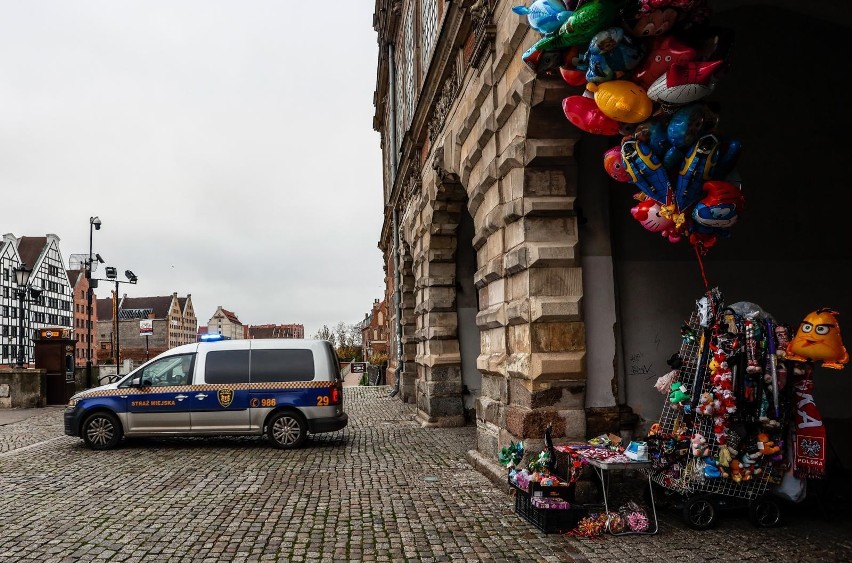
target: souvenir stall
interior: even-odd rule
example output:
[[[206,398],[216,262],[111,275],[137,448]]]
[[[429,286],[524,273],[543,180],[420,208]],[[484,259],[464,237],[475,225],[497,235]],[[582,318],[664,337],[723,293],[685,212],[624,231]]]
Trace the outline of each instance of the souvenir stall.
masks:
[[[563,114],[572,125],[589,134],[618,138],[618,143],[602,155],[603,167],[612,179],[636,189],[630,214],[647,230],[674,244],[688,243],[694,250],[706,291],[679,328],[683,346],[668,360],[672,370],[657,381],[656,388],[664,395],[661,415],[648,436],[625,447],[616,436],[601,436],[583,444],[553,445],[546,435],[544,452],[534,452],[526,466],[523,445],[512,443],[500,453],[515,495],[517,513],[545,532],[561,531],[586,537],[602,534],[657,533],[656,498],[679,507],[687,524],[698,530],[712,526],[721,507],[748,506],[756,526],[777,525],[781,510],[768,491],[781,492],[794,500],[806,477],[819,477],[824,470],[825,436],[812,395],[814,361],[838,370],[849,360],[841,341],[836,311],[826,308],[811,312],[795,330],[752,302],[724,303],[720,289],[711,289],[701,260],[721,240],[729,237],[746,204],[734,170],[742,144],[722,132],[719,107],[707,99],[731,67],[732,33],[712,24],[707,0],[538,0],[513,8],[541,37],[521,56],[524,63],[539,77],[560,78],[577,90],[562,101]],[[648,482],[645,506],[631,500],[616,508],[607,496],[611,473],[638,469]],[[602,505],[576,504],[575,484],[588,467],[600,481]]]
[[[544,438],[545,449],[519,469],[525,454],[523,444],[512,443],[501,451],[500,462],[509,468],[508,480],[515,493],[515,512],[545,533],[562,532],[583,538],[601,535],[652,534],[658,532],[657,501],[678,508],[687,526],[700,531],[712,527],[723,509],[746,508],[755,527],[771,527],[781,522],[781,497],[795,502],[803,498],[806,479],[825,477],[826,434],[813,395],[813,366],[842,370],[849,358],[841,337],[837,312],[824,307],[806,315],[795,332],[753,302],[740,302],[726,306],[717,287],[696,302],[696,309],[680,329],[682,346],[669,360],[671,371],[658,379],[655,386],[664,396],[660,418],[645,438],[622,446],[620,437],[605,434],[582,444],[553,445],[549,426]],[[608,495],[610,473],[638,469],[649,481],[643,504],[630,499],[615,508]],[[576,482],[588,467],[599,479],[602,504],[576,503]]]
[[[680,509],[686,524],[695,529],[707,529],[715,523],[719,509],[747,507],[754,525],[765,527],[777,525],[782,515],[777,495],[766,494],[769,489],[795,501],[803,494],[804,478],[821,478],[825,464],[825,432],[812,396],[814,362],[821,362],[822,366],[841,370],[849,358],[841,339],[836,311],[822,308],[807,315],[791,339],[790,328],[752,302],[738,302],[726,307],[719,289],[713,289],[696,302],[696,310],[681,328],[682,346],[669,360],[672,370],[657,380],[655,387],[665,396],[662,414],[644,442],[652,463],[651,478],[661,487],[660,494]]]

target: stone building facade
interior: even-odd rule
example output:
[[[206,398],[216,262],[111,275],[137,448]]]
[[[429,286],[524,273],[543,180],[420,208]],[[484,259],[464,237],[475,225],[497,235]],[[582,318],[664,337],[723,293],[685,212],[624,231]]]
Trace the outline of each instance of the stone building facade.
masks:
[[[564,84],[536,79],[519,58],[534,38],[526,22],[511,12],[512,2],[422,0],[418,1],[378,1],[374,20],[380,46],[375,125],[382,135],[387,211],[380,241],[389,274],[387,302],[399,304],[388,313],[401,326],[387,374],[404,400],[416,403],[419,419],[424,425],[448,426],[465,424],[472,415],[466,401],[474,400],[478,440],[474,453],[489,461],[509,439],[540,439],[547,424],[560,439],[581,439],[586,435],[585,388],[586,335],[582,312],[583,286],[577,244],[575,143],[580,134],[563,125],[560,103],[564,95]]]
[[[714,23],[735,33],[734,63],[713,95],[726,134],[744,138],[744,149],[734,174],[744,180],[748,212],[728,240],[720,241],[701,262],[688,244],[674,245],[645,231],[629,214],[634,190],[609,179],[602,167],[602,153],[621,139],[584,134],[567,121],[560,105],[564,97],[583,93],[556,77],[534,75],[520,57],[541,36],[510,8],[521,3],[498,0],[376,0],[374,18],[379,48],[374,124],[382,139],[385,216],[379,243],[385,259],[390,355],[387,377],[399,399],[416,404],[419,421],[425,426],[477,425],[477,443],[471,445],[471,459],[496,476],[496,453],[511,440],[522,440],[535,452],[548,424],[556,441],[582,440],[604,432],[640,433],[659,416],[662,399],[652,383],[670,369],[665,362],[681,345],[679,328],[709,284],[719,286],[727,299],[753,301],[793,326],[810,310],[829,304],[839,310],[852,309],[846,277],[830,274],[852,259],[842,216],[851,198],[849,190],[825,189],[817,198],[801,186],[839,186],[846,182],[840,169],[826,164],[839,154],[841,128],[830,126],[844,102],[842,81],[830,57],[784,56],[785,68],[820,67],[811,74],[822,76],[820,103],[795,112],[802,104],[783,73],[768,74],[760,66],[781,57],[771,38],[791,20],[798,21],[802,43],[830,41],[824,52],[838,52],[849,25],[832,3],[820,2],[812,9],[787,1],[772,4],[712,1]],[[826,418],[849,419],[840,398],[852,392],[851,381],[817,373],[818,402]],[[810,280],[822,271],[818,289]]]
[[[216,310],[207,323],[207,334],[219,334],[230,339],[243,339],[247,338],[247,327],[242,323],[234,312],[225,309],[219,305]]]

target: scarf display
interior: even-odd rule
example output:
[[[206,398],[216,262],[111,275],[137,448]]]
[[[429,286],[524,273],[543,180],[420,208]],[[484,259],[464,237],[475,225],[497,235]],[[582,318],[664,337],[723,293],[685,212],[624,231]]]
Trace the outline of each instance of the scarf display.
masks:
[[[826,432],[820,413],[815,404],[813,397],[814,382],[811,363],[797,363],[796,369],[793,370],[795,379],[794,392],[794,403],[795,409],[793,430],[794,434],[794,475],[799,478],[820,479],[826,477]]]

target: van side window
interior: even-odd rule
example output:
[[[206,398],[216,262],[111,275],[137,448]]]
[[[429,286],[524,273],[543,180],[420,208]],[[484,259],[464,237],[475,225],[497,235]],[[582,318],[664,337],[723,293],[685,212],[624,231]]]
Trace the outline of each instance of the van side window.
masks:
[[[207,353],[205,364],[205,382],[209,384],[222,384],[245,383],[249,381],[249,350],[223,350],[221,351],[211,351]]]
[[[315,375],[313,351],[306,349],[256,349],[251,351],[251,379],[252,383],[265,382],[312,381]]]

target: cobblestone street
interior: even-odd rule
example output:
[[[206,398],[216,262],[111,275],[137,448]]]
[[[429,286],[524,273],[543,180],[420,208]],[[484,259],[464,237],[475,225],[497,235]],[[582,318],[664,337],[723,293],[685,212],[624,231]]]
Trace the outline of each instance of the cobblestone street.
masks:
[[[785,514],[785,525],[771,529],[755,529],[745,514],[722,514],[717,528],[703,532],[690,531],[675,512],[661,511],[659,535],[577,539],[558,534],[545,535],[515,515],[513,498],[472,468],[464,456],[474,446],[475,428],[424,429],[414,422],[414,408],[387,397],[387,387],[346,387],[344,400],[351,422],[345,431],[313,437],[303,449],[282,452],[258,438],[129,440],[110,452],[90,452],[80,440],[63,435],[61,408],[47,408],[30,418],[0,426],[0,488],[2,492],[0,562],[120,561],[673,561],[852,561],[852,523],[847,510],[798,506]]]

